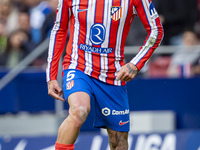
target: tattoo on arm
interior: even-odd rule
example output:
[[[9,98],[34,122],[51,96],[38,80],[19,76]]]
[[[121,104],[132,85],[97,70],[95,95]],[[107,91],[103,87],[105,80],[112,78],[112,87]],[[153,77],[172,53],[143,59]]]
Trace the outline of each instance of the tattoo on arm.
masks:
[[[128,63],[127,65],[128,70],[129,68],[129,74],[137,74],[138,71],[133,69],[133,67],[132,69]]]

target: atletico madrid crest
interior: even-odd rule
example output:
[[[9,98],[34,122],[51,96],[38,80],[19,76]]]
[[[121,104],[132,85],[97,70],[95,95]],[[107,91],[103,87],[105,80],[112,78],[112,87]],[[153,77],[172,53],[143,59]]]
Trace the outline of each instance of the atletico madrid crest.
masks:
[[[69,90],[74,86],[74,80],[67,82],[66,85],[66,89]]]
[[[112,6],[111,9],[111,18],[115,21],[119,20],[122,16],[122,7],[120,6]]]

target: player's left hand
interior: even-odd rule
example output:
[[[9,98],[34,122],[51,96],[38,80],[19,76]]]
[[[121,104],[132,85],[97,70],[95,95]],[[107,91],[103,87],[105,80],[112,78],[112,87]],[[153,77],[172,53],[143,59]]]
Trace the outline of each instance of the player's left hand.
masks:
[[[120,70],[117,74],[117,79],[122,81],[126,81],[128,82],[132,80],[137,74],[138,73],[138,69],[135,65],[131,63],[127,63],[126,65],[122,66],[122,68]]]

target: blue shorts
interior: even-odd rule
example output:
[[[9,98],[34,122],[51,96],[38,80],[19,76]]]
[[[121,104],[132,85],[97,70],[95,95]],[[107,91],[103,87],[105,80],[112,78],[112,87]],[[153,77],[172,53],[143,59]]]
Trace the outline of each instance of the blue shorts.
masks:
[[[125,86],[118,86],[112,85],[105,83],[87,75],[81,71],[79,70],[68,69],[63,71],[64,72],[63,81],[63,90],[66,101],[69,95],[75,92],[85,92],[89,94],[91,100],[95,100],[95,110],[94,127],[101,128],[109,127],[111,130],[127,132],[129,131],[129,107],[126,84]]]

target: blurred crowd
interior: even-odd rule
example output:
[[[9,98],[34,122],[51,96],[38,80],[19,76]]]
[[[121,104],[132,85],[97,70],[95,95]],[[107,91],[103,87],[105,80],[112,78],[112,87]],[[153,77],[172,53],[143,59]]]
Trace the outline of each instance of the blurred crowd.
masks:
[[[175,46],[179,47],[175,49],[173,54],[153,55],[146,68],[144,72],[146,73],[148,77],[183,77],[200,76],[200,0],[191,0],[193,1],[185,0],[152,0],[153,3],[158,13],[164,29],[164,38],[162,42],[162,46]],[[127,37],[126,45],[131,46],[135,45],[138,46],[142,45],[147,35],[146,31],[138,17],[135,17],[131,28],[129,33]]]
[[[56,13],[58,0],[50,0],[46,1],[36,0],[0,0],[0,66],[3,66],[7,68],[12,68],[17,64],[40,44],[44,40],[49,36],[52,27],[55,20]],[[47,52],[41,56],[37,59],[30,65],[34,66],[43,66],[46,62]]]
[[[55,20],[58,0],[0,0],[0,66],[11,68],[17,64],[32,51],[43,41],[49,36]],[[200,56],[198,52],[198,49],[192,50],[188,47],[195,45],[199,45],[200,29],[200,0],[152,0],[162,22],[165,36],[161,45],[170,45],[185,46],[185,48],[181,48],[178,50],[170,57],[163,56],[154,60],[154,67],[164,60],[166,59],[167,65],[165,76],[175,76],[180,75],[180,67],[186,66],[190,67],[190,74],[200,74]],[[138,46],[143,44],[147,34],[143,26],[138,17],[135,17],[125,44],[128,46]],[[46,64],[47,51],[34,61],[30,66],[45,66]]]

